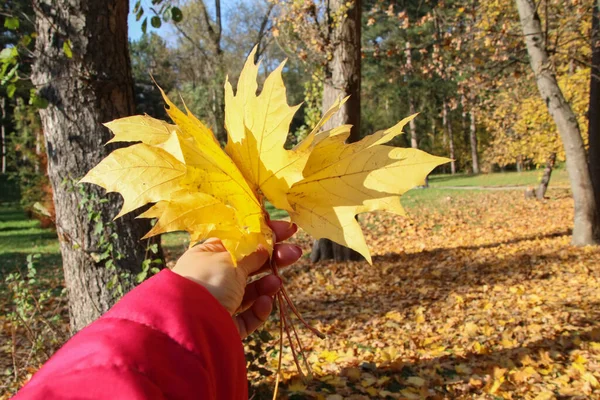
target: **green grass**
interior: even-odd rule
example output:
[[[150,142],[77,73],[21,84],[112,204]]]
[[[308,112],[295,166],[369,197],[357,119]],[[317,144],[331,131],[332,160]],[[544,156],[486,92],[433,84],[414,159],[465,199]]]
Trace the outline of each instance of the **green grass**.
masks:
[[[266,210],[269,214],[271,219],[273,220],[277,220],[289,218],[289,214],[284,210],[281,210],[274,207],[271,203],[267,202],[265,204],[265,208]]]
[[[26,267],[26,259],[28,254],[40,254],[39,265],[50,266],[57,266],[61,265],[60,251],[56,234],[52,229],[45,229],[40,227],[39,221],[28,219],[26,214],[22,211],[18,205],[4,203],[0,208],[0,273],[4,274],[10,271]]]
[[[408,211],[422,207],[425,208],[434,208],[438,209],[447,207],[449,205],[448,198],[456,199],[479,194],[482,190],[456,190],[433,187],[421,189],[413,189],[409,191],[401,197],[401,202],[404,208]]]
[[[429,183],[431,187],[458,186],[526,186],[538,184],[544,170],[531,170],[533,171],[496,173],[488,174],[471,175],[461,174],[451,175],[447,174],[433,175],[429,176]],[[555,186],[569,186],[567,173],[565,169],[554,169],[550,182],[550,187]]]
[[[7,175],[0,175],[0,203],[17,203],[20,199],[19,188],[15,181],[9,179]]]

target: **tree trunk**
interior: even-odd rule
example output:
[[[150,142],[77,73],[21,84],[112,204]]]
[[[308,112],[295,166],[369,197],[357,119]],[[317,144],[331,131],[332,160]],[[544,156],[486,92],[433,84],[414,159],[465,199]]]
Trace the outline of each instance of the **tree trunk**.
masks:
[[[536,197],[538,200],[542,200],[545,198],[545,194],[547,190],[550,180],[552,171],[554,167],[556,159],[556,153],[552,153],[548,158],[544,172],[540,183],[536,191]]]
[[[597,213],[597,219],[594,225],[594,236],[597,241],[600,237],[600,212],[597,211],[600,207],[600,0],[597,0],[593,9],[592,20],[591,40],[592,54],[592,63],[590,85],[590,96],[588,114],[588,119],[589,123],[588,130],[589,148],[588,153],[589,161],[589,168],[595,196]]]
[[[127,36],[128,0],[89,1],[77,0],[40,0],[35,2],[38,37],[36,43],[37,57],[34,66],[32,80],[50,106],[40,111],[48,156],[48,172],[53,189],[57,223],[66,285],[69,295],[70,320],[73,331],[79,330],[109,309],[120,295],[116,287],[109,288],[109,282],[118,282],[124,291],[133,286],[135,273],[139,271],[145,257],[146,243],[139,240],[150,227],[149,221],[135,220],[131,214],[110,224],[123,203],[118,195],[109,195],[109,202],[93,204],[93,212],[99,213],[104,229],[100,234],[94,232],[93,216],[81,205],[88,204],[95,196],[104,197],[102,188],[89,185],[73,190],[73,184],[106,156],[115,146],[103,146],[112,137],[102,123],[132,114],[135,109]],[[99,240],[105,234],[112,234],[107,245],[112,247],[109,259],[101,260],[100,252],[109,248]],[[72,48],[72,58],[68,58],[63,48]]]
[[[411,147],[414,149],[418,149],[418,142],[416,128],[416,124],[415,119],[411,119],[409,122],[409,127],[411,138]],[[416,113],[414,103],[412,97],[409,96],[409,111],[410,115],[412,115]]]
[[[450,157],[451,161],[450,165],[451,167],[451,174],[456,174],[456,168],[455,153],[453,135],[452,126],[449,115],[448,110],[447,102],[445,100],[443,103],[442,116],[444,129],[446,130],[448,140]]]
[[[0,109],[1,113],[0,128],[0,135],[1,167],[1,173],[6,175],[6,131],[5,127],[7,122],[6,119],[6,98],[2,97],[0,100]]]
[[[533,0],[516,0],[523,32],[532,69],[535,75],[539,92],[556,124],[564,146],[566,157],[566,164],[574,200],[574,223],[572,243],[576,245],[586,245],[595,243],[593,235],[593,228],[596,215],[596,206],[592,184],[588,167],[586,153],[581,134],[576,117],[558,85],[545,45],[545,40],[542,29],[540,19]]]
[[[471,109],[470,114],[470,141],[472,160],[472,169],[473,174],[479,174],[479,162],[477,148],[477,136],[476,131],[475,114],[473,109]]]
[[[209,31],[210,32],[215,50],[217,67],[217,76],[212,78],[216,80],[215,103],[215,108],[214,112],[215,120],[215,127],[214,132],[217,138],[221,143],[225,143],[227,140],[227,134],[225,130],[224,121],[225,106],[224,101],[224,84],[226,73],[226,68],[223,50],[221,45],[222,31],[221,4],[220,0],[215,0],[215,28]]]
[[[409,80],[412,73],[412,60],[411,47],[410,42],[407,41],[405,45],[406,69],[406,75]],[[418,149],[418,142],[416,128],[416,123],[413,118],[409,123],[410,136],[411,140],[411,148]],[[416,113],[413,98],[409,93],[408,97],[409,109],[409,114],[412,115]]]
[[[341,108],[325,125],[323,129],[328,129],[345,124],[353,124],[348,142],[360,140],[360,77],[361,49],[360,45],[361,31],[361,0],[354,0],[353,7],[347,10],[346,15],[332,30],[331,42],[336,44],[333,53],[333,57],[326,67],[323,94],[323,109],[324,113],[331,106],[336,99],[350,95],[349,99]],[[316,262],[327,259],[333,259],[337,261],[352,260],[357,260],[362,257],[353,250],[346,248],[327,239],[321,239],[314,242],[311,255],[311,261]],[[339,14],[339,10],[347,3],[343,0],[330,0],[330,15]]]

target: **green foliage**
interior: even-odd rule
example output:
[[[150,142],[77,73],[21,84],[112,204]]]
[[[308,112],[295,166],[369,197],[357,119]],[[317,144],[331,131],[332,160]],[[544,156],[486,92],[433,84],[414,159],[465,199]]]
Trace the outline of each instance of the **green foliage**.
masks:
[[[144,34],[139,40],[130,43],[130,51],[132,63],[132,73],[134,81],[134,92],[136,100],[136,112],[140,114],[147,114],[156,118],[168,119],[163,104],[161,95],[152,78],[167,92],[173,89],[176,80],[173,62],[172,61],[172,53],[168,48],[165,41],[161,37],[154,33]]]
[[[51,200],[50,182],[46,173],[46,155],[41,124],[36,107],[24,104],[23,99],[17,99],[13,114],[13,130],[8,137],[9,151],[7,155],[9,175],[19,186],[22,206],[27,211],[33,211],[33,205],[37,202],[45,203]]]
[[[0,46],[3,50],[0,50],[0,95],[10,98],[16,97],[29,98],[32,86],[29,78],[33,61],[33,52],[35,45],[35,15],[30,1],[24,0],[6,0],[0,9]]]
[[[153,14],[150,18],[150,22],[152,27],[157,29],[161,27],[163,22],[169,22],[178,23],[183,20],[183,12],[169,0],[151,0],[150,5],[142,3],[142,0],[137,0],[133,8],[132,12],[136,17],[136,21],[142,20],[141,30],[145,35],[147,33],[148,21],[148,16],[144,17],[145,13],[145,6]]]
[[[321,67],[316,67],[310,77],[311,78],[304,83],[304,124],[294,133],[293,144],[296,144],[302,141],[319,121],[322,115],[322,99],[324,75],[324,69]]]
[[[4,280],[12,305],[6,315],[7,323],[11,326],[13,333],[23,332],[28,344],[11,342],[11,348],[28,346],[29,355],[34,361],[34,365],[41,364],[47,360],[53,352],[67,340],[69,336],[68,330],[63,322],[67,302],[66,289],[47,283],[48,279],[40,275],[38,271],[38,263],[40,259],[40,254],[29,254],[26,259],[26,267],[24,271],[17,271],[9,273]],[[13,365],[4,372],[13,376],[15,381],[19,381],[27,373],[26,369],[27,365],[18,364],[13,353]],[[17,335],[12,335],[11,341],[17,340]]]
[[[147,243],[146,256],[140,267],[141,271],[135,275],[128,269],[118,267],[119,262],[125,257],[113,244],[120,238],[116,232],[114,221],[106,219],[100,211],[100,205],[108,202],[108,198],[100,198],[97,194],[89,192],[84,185],[74,180],[67,179],[63,183],[67,191],[78,192],[80,200],[78,208],[84,212],[89,225],[93,226],[93,235],[95,239],[95,247],[92,252],[80,243],[74,242],[73,247],[86,252],[96,264],[104,266],[110,273],[111,277],[107,284],[108,289],[117,300],[135,286],[143,281],[148,277],[158,272],[163,262],[160,257],[158,244],[153,243],[153,238],[148,239]]]
[[[68,39],[64,41],[63,44],[62,48],[65,55],[69,59],[73,57],[72,46],[71,41]]]

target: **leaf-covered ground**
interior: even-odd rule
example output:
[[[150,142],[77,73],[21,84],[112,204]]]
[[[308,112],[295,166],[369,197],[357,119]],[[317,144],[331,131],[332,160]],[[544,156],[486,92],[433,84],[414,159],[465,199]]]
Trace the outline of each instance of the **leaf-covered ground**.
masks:
[[[305,318],[328,336],[321,341],[304,329],[299,329],[315,378],[303,382],[298,378],[289,347],[284,349],[284,382],[279,388],[283,398],[334,399],[396,398],[419,399],[466,398],[546,399],[561,398],[600,398],[600,250],[593,248],[576,248],[569,245],[573,214],[572,201],[567,191],[550,191],[551,199],[544,202],[523,200],[521,192],[476,192],[466,196],[441,198],[437,208],[413,208],[409,219],[376,213],[362,219],[375,257],[373,267],[361,262],[313,266],[305,259],[285,273],[286,286]],[[274,376],[265,377],[263,372],[252,372],[250,378],[258,398],[267,398],[274,385]],[[262,345],[270,347],[265,363],[268,369],[275,370],[277,362],[278,319],[273,319],[267,327],[275,340]],[[308,252],[310,241],[300,235],[299,241]]]
[[[405,198],[411,217],[397,217],[381,213],[360,218],[375,258],[373,267],[363,262],[311,265],[307,257],[283,273],[287,288],[303,316],[328,336],[322,341],[296,323],[314,373],[313,380],[299,380],[289,347],[284,348],[283,380],[279,390],[282,399],[359,399],[376,398],[429,399],[460,398],[567,399],[600,398],[600,249],[569,246],[573,209],[568,190],[550,190],[548,201],[524,201],[522,191],[466,191],[430,189],[411,191]],[[3,286],[0,301],[4,315],[0,322],[1,367],[4,374],[0,398],[8,398],[37,368],[41,360],[31,357],[31,346],[24,332],[16,331],[5,316],[13,308]],[[277,362],[279,326],[276,314],[266,326],[270,335],[254,336],[246,348],[261,348],[259,353],[248,351],[254,362],[249,375],[253,399],[271,399]],[[40,268],[42,287],[61,289],[60,265],[44,261]],[[169,235],[163,242],[172,259],[184,250],[184,235]],[[41,336],[37,345],[53,350],[56,338]],[[312,241],[301,233],[294,239],[308,252]],[[50,300],[42,312],[56,316],[56,305]],[[55,321],[58,327],[67,327],[66,312],[62,313],[63,322]],[[15,364],[22,366],[17,380],[11,367]],[[9,258],[5,258],[3,276],[10,271]],[[40,327],[49,320],[36,320]]]

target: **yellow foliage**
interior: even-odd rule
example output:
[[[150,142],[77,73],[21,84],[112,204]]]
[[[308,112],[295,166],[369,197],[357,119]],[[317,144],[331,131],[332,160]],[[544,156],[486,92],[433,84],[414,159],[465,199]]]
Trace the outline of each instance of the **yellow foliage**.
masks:
[[[531,160],[537,165],[544,164],[549,154],[553,152],[557,153],[557,161],[565,161],[564,149],[555,124],[537,90],[533,76],[527,76],[507,86],[496,94],[490,102],[494,107],[487,112],[481,113],[481,122],[492,135],[493,139],[483,156],[487,162],[502,166],[513,163],[520,157]],[[586,144],[587,142],[587,123],[586,114],[589,101],[589,80],[590,72],[589,68],[579,68],[570,74],[565,71],[559,75],[558,82],[578,119],[579,125]]]

